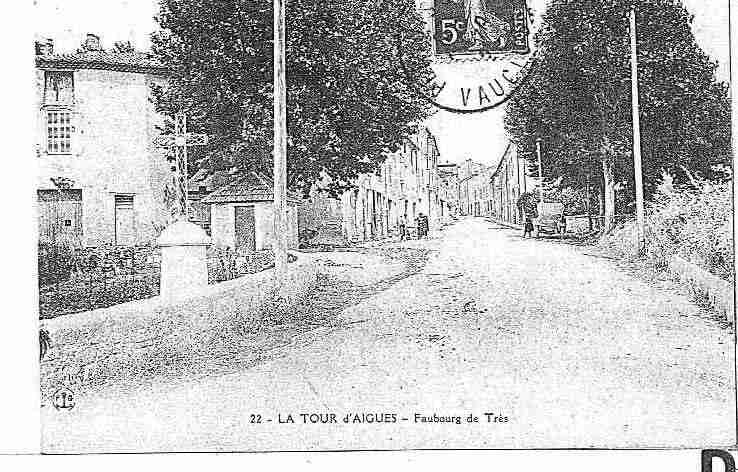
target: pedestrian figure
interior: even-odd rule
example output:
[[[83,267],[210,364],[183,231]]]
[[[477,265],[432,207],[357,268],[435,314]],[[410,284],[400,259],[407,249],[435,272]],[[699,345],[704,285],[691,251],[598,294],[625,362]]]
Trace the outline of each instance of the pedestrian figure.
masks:
[[[406,225],[405,218],[404,216],[400,216],[399,222],[399,226],[400,240],[403,241],[406,239]]]
[[[416,224],[417,228],[418,240],[427,235],[427,218],[421,211],[416,218]]]
[[[524,231],[523,238],[527,237],[526,236],[526,235],[530,235],[532,237],[533,230],[534,228],[532,220],[529,216],[526,216],[524,227]]]

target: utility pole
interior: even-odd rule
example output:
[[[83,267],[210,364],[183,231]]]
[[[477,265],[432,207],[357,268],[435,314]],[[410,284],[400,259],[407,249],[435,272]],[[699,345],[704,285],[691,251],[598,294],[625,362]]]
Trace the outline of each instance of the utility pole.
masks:
[[[588,222],[588,228],[591,233],[593,231],[593,227],[591,211],[591,189],[590,191],[591,183],[591,155],[588,155],[588,161],[586,183],[586,206]]]
[[[285,0],[274,0],[273,6],[274,14],[274,85],[274,146],[273,150],[274,164],[274,236],[275,274],[278,284],[282,285],[286,281],[287,267],[287,248],[286,239],[287,235],[286,214],[287,207],[286,200],[287,187],[286,182],[287,133],[286,106],[285,22]]]
[[[538,164],[539,189],[540,202],[543,202],[543,183],[542,172],[541,149],[541,144],[542,140],[539,136],[536,140],[536,148]]]
[[[630,12],[630,29],[631,63],[632,105],[633,145],[633,152],[635,179],[636,209],[637,235],[637,249],[639,253],[644,249],[645,228],[644,203],[642,171],[641,142],[640,130],[639,101],[638,71],[636,19],[635,5],[632,5]]]

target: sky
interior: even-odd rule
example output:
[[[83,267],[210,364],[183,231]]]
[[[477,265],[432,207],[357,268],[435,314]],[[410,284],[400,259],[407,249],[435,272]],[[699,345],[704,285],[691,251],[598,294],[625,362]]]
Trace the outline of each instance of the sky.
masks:
[[[37,36],[54,38],[57,51],[73,51],[79,46],[86,33],[97,33],[101,38],[103,47],[110,47],[116,41],[129,40],[139,49],[147,50],[150,46],[149,34],[158,28],[153,18],[158,8],[158,2],[150,0],[34,0],[37,22]],[[496,164],[508,143],[503,126],[504,106],[486,112],[470,115],[455,115],[441,110],[425,123],[436,136],[443,161],[460,162],[468,158],[489,165]],[[695,16],[693,27],[698,43],[711,57],[719,63],[718,78],[727,82],[729,78],[729,20],[728,0],[682,0],[686,7]],[[527,0],[535,16],[539,16],[548,0]]]

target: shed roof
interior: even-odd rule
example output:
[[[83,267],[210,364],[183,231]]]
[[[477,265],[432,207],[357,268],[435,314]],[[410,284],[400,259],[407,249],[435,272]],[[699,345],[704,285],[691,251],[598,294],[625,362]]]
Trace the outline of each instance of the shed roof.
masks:
[[[273,201],[274,197],[273,192],[273,180],[267,176],[253,171],[247,173],[238,177],[234,177],[233,181],[219,188],[201,200],[204,203],[230,203],[253,202]],[[288,203],[300,203],[302,199],[297,195],[289,191],[287,197]]]

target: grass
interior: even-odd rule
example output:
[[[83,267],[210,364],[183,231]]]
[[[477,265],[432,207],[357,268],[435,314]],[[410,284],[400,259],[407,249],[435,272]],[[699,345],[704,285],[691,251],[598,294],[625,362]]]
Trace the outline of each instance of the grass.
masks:
[[[109,277],[104,283],[95,279],[91,280],[81,275],[74,275],[68,280],[59,283],[58,288],[53,284],[41,287],[39,291],[39,307],[41,319],[49,319],[64,315],[108,307],[131,301],[149,298],[159,294],[159,271],[150,271],[136,276],[126,275],[117,275]]]

